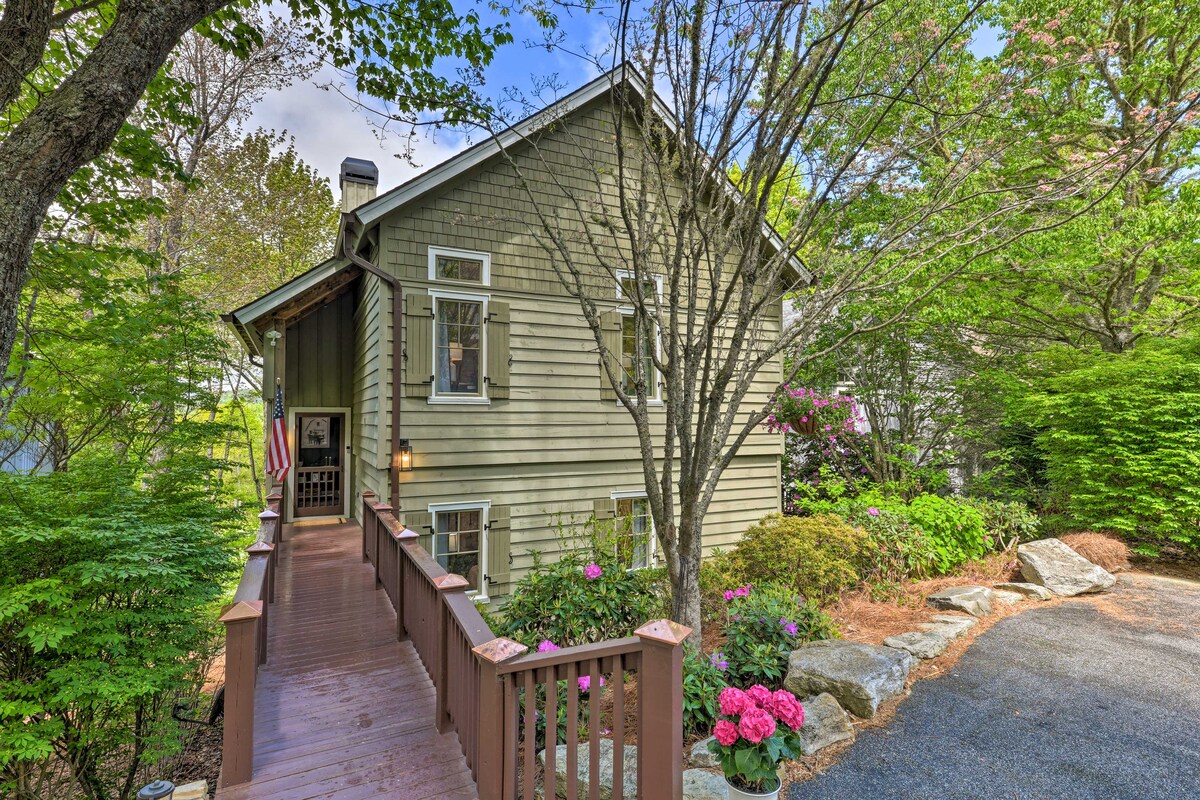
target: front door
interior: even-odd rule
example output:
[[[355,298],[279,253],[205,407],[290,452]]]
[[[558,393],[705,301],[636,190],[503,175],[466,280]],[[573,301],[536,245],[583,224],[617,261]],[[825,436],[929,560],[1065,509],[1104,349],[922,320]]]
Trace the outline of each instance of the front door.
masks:
[[[295,439],[298,456],[295,474],[294,517],[340,515],[344,513],[344,487],[345,467],[343,463],[343,439],[345,435],[345,421],[343,413],[306,412],[295,416]]]

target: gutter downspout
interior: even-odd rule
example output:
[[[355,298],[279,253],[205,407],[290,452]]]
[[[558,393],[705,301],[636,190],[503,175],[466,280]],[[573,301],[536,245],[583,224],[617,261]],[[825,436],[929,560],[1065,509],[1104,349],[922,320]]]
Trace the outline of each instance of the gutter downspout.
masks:
[[[354,215],[345,211],[342,215],[342,234],[340,246],[341,254],[352,263],[389,284],[392,290],[392,319],[393,331],[391,405],[391,448],[389,472],[390,503],[394,510],[399,510],[399,444],[401,439],[400,418],[402,394],[398,385],[401,378],[402,357],[401,340],[403,329],[402,302],[403,290],[398,278],[388,273],[354,253],[349,243],[349,224]]]

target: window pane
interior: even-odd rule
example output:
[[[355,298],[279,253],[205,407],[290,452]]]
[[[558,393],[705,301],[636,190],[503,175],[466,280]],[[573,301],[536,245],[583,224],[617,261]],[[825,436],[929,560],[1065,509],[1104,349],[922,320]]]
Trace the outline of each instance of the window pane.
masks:
[[[623,390],[628,393],[635,393],[636,376],[635,355],[637,351],[637,326],[635,318],[632,314],[625,314],[622,318],[622,344]],[[652,397],[656,396],[656,380],[651,351],[652,336],[647,335],[642,337],[642,351],[643,367],[647,382],[647,395]]]
[[[650,537],[652,529],[647,500],[643,498],[622,498],[617,500],[616,514],[618,518],[616,548],[619,562],[628,569],[641,569],[649,566]]]
[[[470,590],[477,591],[481,588],[480,559],[482,539],[482,515],[480,509],[437,512],[436,519],[435,558],[446,571],[464,577],[470,585]]]
[[[622,298],[633,302],[637,302],[636,283],[635,278],[629,277],[625,277],[620,280],[620,290]],[[657,283],[653,280],[644,280],[642,283],[642,296],[643,300],[647,305],[651,305],[655,303],[657,299]]]
[[[438,299],[436,306],[436,391],[440,394],[456,394],[479,395],[482,340],[482,302]]]
[[[439,255],[436,259],[436,277],[442,279],[476,282],[482,282],[483,264],[482,259],[476,259]]]

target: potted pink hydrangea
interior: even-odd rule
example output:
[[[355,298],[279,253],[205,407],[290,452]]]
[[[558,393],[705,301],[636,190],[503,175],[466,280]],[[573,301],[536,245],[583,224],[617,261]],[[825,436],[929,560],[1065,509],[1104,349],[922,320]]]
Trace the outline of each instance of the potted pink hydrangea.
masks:
[[[801,753],[800,729],[804,720],[803,707],[793,694],[784,690],[772,691],[761,685],[755,685],[746,690],[730,687],[723,689],[718,697],[720,717],[713,730],[714,740],[708,745],[721,764],[729,789],[730,800],[744,800],[748,798],[777,798],[781,787],[777,773],[780,762],[798,757]]]

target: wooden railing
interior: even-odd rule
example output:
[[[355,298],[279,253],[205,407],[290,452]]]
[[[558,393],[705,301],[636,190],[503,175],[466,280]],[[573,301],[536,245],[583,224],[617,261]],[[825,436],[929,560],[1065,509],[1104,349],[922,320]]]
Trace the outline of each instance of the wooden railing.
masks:
[[[226,628],[223,745],[221,776],[222,785],[235,785],[250,780],[252,767],[255,688],[259,666],[267,660],[267,636],[270,605],[274,601],[276,550],[282,536],[281,512],[282,494],[277,488],[267,498],[267,508],[259,515],[260,523],[254,542],[247,548],[248,559],[231,605],[220,619]]]
[[[665,619],[647,623],[630,638],[530,654],[526,646],[494,635],[467,593],[467,579],[447,573],[418,543],[418,535],[398,522],[388,504],[376,503],[372,492],[362,493],[363,556],[373,564],[378,586],[386,592],[396,611],[398,637],[410,639],[436,689],[435,724],[439,732],[455,731],[482,800],[511,800],[561,796],[573,800],[599,797],[601,739],[610,739],[613,749],[611,780],[615,800],[631,797],[623,791],[626,770],[636,772],[636,797],[645,800],[678,800],[682,795],[682,643],[691,630]],[[624,763],[626,684],[632,676],[637,682],[637,701],[634,709],[637,752],[636,765]],[[567,772],[560,787],[554,766],[561,747]],[[581,746],[586,747],[589,765],[586,775],[579,775]],[[546,768],[538,763],[537,752],[546,749]],[[603,692],[611,693],[612,704],[602,702]]]

